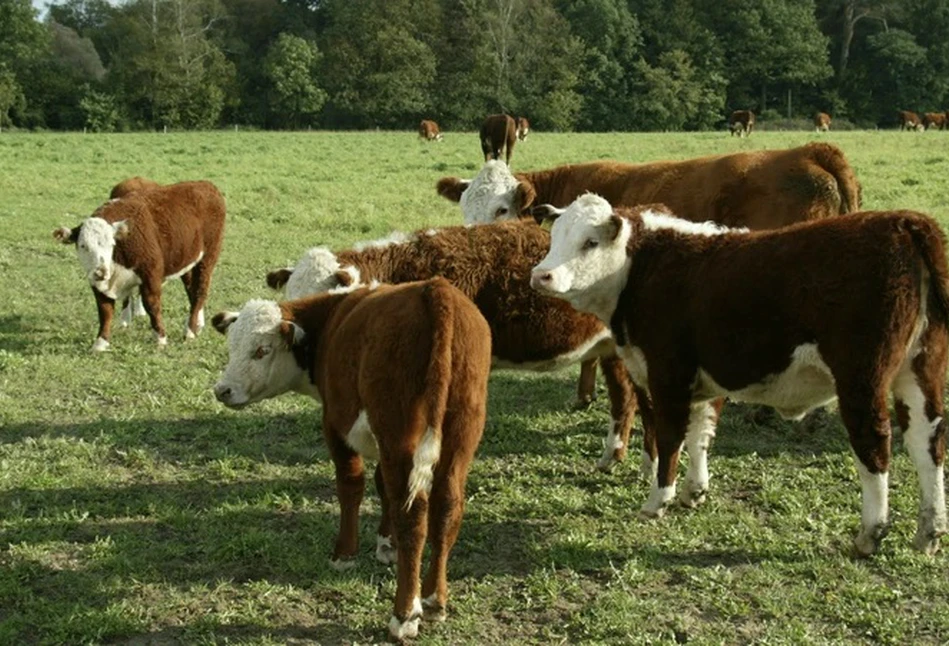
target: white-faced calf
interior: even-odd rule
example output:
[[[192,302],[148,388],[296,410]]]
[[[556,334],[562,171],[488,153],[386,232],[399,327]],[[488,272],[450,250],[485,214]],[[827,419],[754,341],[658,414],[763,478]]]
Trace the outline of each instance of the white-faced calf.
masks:
[[[52,232],[63,244],[76,244],[80,264],[92,288],[98,308],[99,331],[92,349],[98,351],[108,349],[115,302],[130,298],[138,290],[160,346],[167,343],[161,308],[161,294],[163,281],[181,277],[191,305],[185,331],[186,338],[193,338],[204,326],[204,305],[208,295],[212,272],[221,251],[225,220],[225,202],[217,188],[209,182],[185,182],[132,193],[105,203],[80,225],[73,228],[63,227]]]
[[[390,522],[397,556],[397,593],[389,631],[394,638],[415,637],[423,612],[443,618],[447,601],[447,558],[459,532],[465,500],[465,481],[484,428],[492,339],[488,325],[475,306],[446,280],[438,278],[429,281],[316,296],[287,302],[249,301],[240,313],[216,314],[212,324],[228,336],[229,362],[214,390],[217,399],[234,409],[293,390],[323,401],[323,433],[336,470],[337,492],[341,508],[340,527],[332,562],[339,566],[357,554],[358,512],[364,489],[363,456],[379,460],[376,482],[383,505],[377,556],[391,559]],[[431,546],[431,564],[423,583],[419,583],[422,552],[426,536]]]
[[[533,271],[532,286],[544,294],[557,296],[609,323],[634,382],[648,390],[655,410],[659,471],[642,513],[655,517],[674,499],[679,448],[684,444],[691,457],[680,501],[690,507],[704,500],[708,487],[707,450],[717,420],[709,402],[725,395],[737,400],[769,405],[786,417],[796,418],[836,397],[856,457],[863,497],[862,525],[854,543],[860,555],[875,552],[888,524],[888,481],[891,435],[887,398],[892,393],[905,444],[919,476],[921,495],[915,548],[932,554],[947,526],[942,464],[945,451],[944,389],[949,338],[949,285],[944,234],[931,218],[909,211],[848,214],[770,232],[736,232],[707,224],[695,224],[641,210],[615,210],[598,196],[585,195],[568,207],[553,224],[551,251]]]

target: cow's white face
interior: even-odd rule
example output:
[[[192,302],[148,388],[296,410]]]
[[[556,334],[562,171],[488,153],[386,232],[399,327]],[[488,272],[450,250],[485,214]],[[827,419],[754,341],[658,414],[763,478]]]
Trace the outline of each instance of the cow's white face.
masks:
[[[519,214],[515,196],[518,185],[518,181],[503,161],[489,160],[483,167],[476,178],[472,179],[461,196],[460,202],[465,224],[482,224],[505,220],[517,219]]]
[[[608,323],[619,295],[626,282],[629,266],[626,247],[631,231],[629,222],[613,214],[612,208],[606,200],[594,194],[585,194],[560,213],[551,230],[551,246],[547,255],[532,271],[531,286],[542,293],[567,300],[576,310],[593,313]]]
[[[100,217],[90,217],[83,222],[75,239],[80,265],[92,286],[101,287],[106,291],[114,270],[113,261],[113,252],[117,241],[122,239],[128,234],[128,226],[126,221],[110,223]],[[73,241],[68,234],[69,230],[64,228],[57,234],[57,238],[67,244]]]
[[[311,295],[342,289],[353,289],[361,283],[358,269],[351,267],[342,268],[335,255],[326,248],[319,247],[308,250],[294,268],[286,286],[286,295],[288,299],[296,299]]]
[[[215,329],[227,335],[229,359],[221,377],[214,387],[215,397],[229,408],[238,408],[294,390],[304,390],[308,380],[306,371],[300,367],[293,355],[292,346],[303,342],[305,335],[302,329],[292,322],[283,320],[279,306],[274,301],[250,300],[239,313],[222,313],[215,316],[213,321]]]

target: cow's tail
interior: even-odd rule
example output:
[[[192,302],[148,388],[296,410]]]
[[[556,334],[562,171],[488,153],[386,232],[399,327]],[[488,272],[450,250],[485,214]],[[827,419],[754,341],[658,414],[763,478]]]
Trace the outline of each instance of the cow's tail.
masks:
[[[914,245],[921,255],[924,264],[930,275],[927,311],[930,321],[938,321],[944,328],[949,328],[949,268],[946,257],[946,237],[938,225],[927,218],[914,216],[906,219],[906,227],[912,238]]]
[[[274,290],[279,290],[286,286],[293,272],[293,268],[285,268],[269,272],[266,277],[266,282],[269,287]]]
[[[859,211],[861,207],[862,188],[853,170],[847,161],[843,152],[835,146],[827,143],[810,143],[812,154],[816,162],[827,172],[832,175],[836,183],[837,192],[840,198],[839,214],[844,214]]]
[[[455,322],[455,305],[449,282],[441,277],[429,281],[423,293],[432,322],[432,345],[425,380],[425,390],[422,396],[425,414],[426,428],[415,450],[412,469],[409,478],[405,511],[409,510],[418,494],[423,491],[430,492],[434,476],[434,469],[441,453],[442,437],[442,427],[446,414],[450,387],[452,380],[453,346]]]

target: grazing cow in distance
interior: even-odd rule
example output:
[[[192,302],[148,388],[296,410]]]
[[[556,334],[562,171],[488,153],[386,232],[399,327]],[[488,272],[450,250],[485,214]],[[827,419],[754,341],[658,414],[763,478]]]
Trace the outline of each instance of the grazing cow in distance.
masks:
[[[159,188],[161,184],[139,176],[135,176],[122,181],[114,186],[110,194],[110,199],[118,199],[126,196],[134,192]]]
[[[492,327],[494,367],[534,371],[552,371],[577,363],[601,360],[610,400],[611,419],[606,444],[597,466],[604,471],[625,456],[637,402],[625,368],[614,352],[608,329],[593,316],[580,314],[559,300],[543,297],[529,289],[530,268],[544,256],[549,246],[549,233],[532,223],[506,222],[490,226],[470,227],[458,226],[399,235],[333,253],[325,248],[309,249],[292,269],[281,269],[268,273],[267,284],[275,290],[285,286],[289,299],[376,282],[399,283],[442,275],[474,301]],[[645,439],[650,433],[648,408],[642,408]],[[652,464],[644,455],[644,465],[648,471]]]
[[[822,112],[817,112],[814,117],[815,132],[826,132],[830,130],[831,121],[831,117],[829,114]]]
[[[740,137],[748,136],[752,133],[755,123],[755,116],[753,112],[749,110],[734,110],[730,117],[728,123],[732,136],[737,135]]]
[[[525,141],[530,131],[530,124],[527,118],[523,117],[518,117],[516,121],[516,125],[517,127],[516,131],[517,139],[521,141]]]
[[[211,280],[211,274],[219,256],[223,239],[225,212],[224,198],[212,183],[186,182],[130,193],[125,197],[104,203],[91,216],[74,228],[62,227],[52,233],[62,244],[76,244],[80,263],[96,299],[99,321],[99,331],[92,350],[99,351],[109,348],[115,301],[130,298],[138,289],[160,346],[168,344],[161,309],[162,283],[168,279],[180,277],[185,286],[191,307],[185,333],[187,339],[194,338],[204,325],[204,307]]]
[[[939,130],[944,130],[946,123],[946,117],[945,113],[941,112],[934,113],[930,112],[931,113],[925,113],[922,120],[922,125],[924,130],[935,128]]]
[[[921,131],[925,129],[919,117],[915,112],[902,110],[898,111],[900,127],[900,131],[910,131],[908,130]]]
[[[386,535],[394,531],[394,553],[391,540],[377,544],[377,551],[397,562],[397,584],[393,615],[388,625],[391,636],[399,640],[416,636],[422,615],[444,620],[447,607],[447,561],[459,531],[464,510],[466,477],[484,428],[491,353],[491,331],[475,305],[447,281],[438,277],[425,282],[355,290],[280,303],[253,299],[238,313],[219,313],[213,319],[214,327],[228,336],[229,362],[214,389],[217,400],[234,409],[293,390],[322,401],[323,434],[335,466],[337,493],[341,509],[340,528],[331,563],[338,568],[350,566],[358,548],[358,513],[365,486],[363,457],[378,460],[376,478]],[[431,547],[429,572],[420,586],[420,569],[426,536]]]
[[[442,141],[442,135],[438,125],[434,120],[421,120],[419,127],[419,137],[427,141]]]
[[[482,124],[479,135],[481,146],[485,161],[491,159],[500,160],[502,151],[504,151],[506,164],[510,164],[510,159],[517,137],[517,130],[514,118],[505,114],[496,114],[486,117]]]
[[[947,526],[943,471],[946,426],[943,397],[949,348],[949,273],[943,232],[930,217],[908,211],[847,214],[772,231],[738,232],[707,223],[697,224],[642,210],[615,209],[597,195],[584,195],[566,209],[552,227],[550,253],[532,272],[532,286],[543,294],[559,297],[610,324],[616,343],[635,384],[647,390],[652,401],[659,453],[657,477],[641,514],[657,518],[674,498],[679,451],[685,445],[690,459],[680,502],[689,508],[704,501],[708,488],[707,451],[718,417],[710,402],[721,397],[771,406],[787,418],[798,418],[836,398],[856,456],[863,497],[862,525],[854,544],[860,556],[875,553],[888,525],[888,478],[891,436],[887,398],[892,393],[905,444],[916,469],[921,493],[915,548],[932,555]]]

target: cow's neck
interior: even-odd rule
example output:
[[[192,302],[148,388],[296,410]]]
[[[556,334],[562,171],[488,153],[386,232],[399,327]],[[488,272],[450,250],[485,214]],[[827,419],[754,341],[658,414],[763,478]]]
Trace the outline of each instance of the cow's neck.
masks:
[[[301,376],[294,390],[299,393],[322,400],[321,393],[325,385],[320,382],[317,367],[322,363],[326,348],[325,335],[340,304],[347,294],[323,294],[293,301],[284,302],[282,305],[284,309],[283,316],[284,320],[292,321],[305,332],[304,341],[293,346],[292,350],[297,364],[301,371]]]

